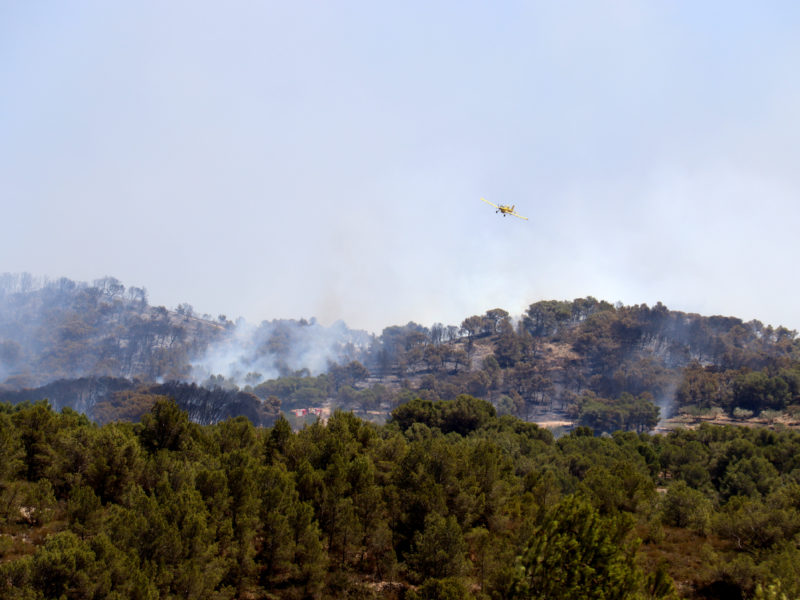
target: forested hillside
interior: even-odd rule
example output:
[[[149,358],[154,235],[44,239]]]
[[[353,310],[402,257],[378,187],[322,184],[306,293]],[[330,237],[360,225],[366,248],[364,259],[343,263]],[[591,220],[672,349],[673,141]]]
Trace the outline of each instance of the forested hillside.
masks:
[[[795,331],[731,317],[697,315],[670,310],[661,304],[624,306],[590,298],[532,303],[523,315],[513,316],[500,307],[464,319],[460,325],[392,325],[377,335],[351,330],[341,322],[325,328],[313,319],[264,321],[257,326],[196,314],[188,303],[174,309],[150,306],[143,288],[126,288],[110,276],[88,285],[65,280],[38,282],[26,275],[0,276],[0,401],[49,399],[55,407],[70,406],[102,422],[139,415],[154,402],[154,385],[167,381],[194,383],[195,396],[181,395],[181,406],[200,422],[209,422],[208,415],[230,416],[215,404],[227,392],[249,394],[250,417],[256,396],[267,406],[258,424],[269,424],[279,410],[317,413],[337,407],[358,411],[362,415],[382,422],[394,407],[413,398],[450,401],[462,393],[486,399],[501,413],[529,420],[585,424],[598,431],[650,431],[661,419],[681,413],[698,417],[722,415],[741,420],[758,417],[765,422],[796,422],[800,413],[800,342]]]
[[[184,303],[173,310],[148,304],[146,289],[134,287],[127,288],[112,276],[97,280],[91,284],[79,283],[63,278],[56,281],[38,280],[27,274],[1,274],[0,279],[0,383],[8,389],[37,387],[58,379],[105,376],[154,381],[173,379],[201,383],[213,376],[209,383],[213,387],[228,377],[243,385],[305,369],[316,372],[324,371],[329,364],[355,357],[358,346],[365,345],[371,337],[365,332],[353,331],[338,323],[326,328],[312,320],[271,320],[252,327],[240,320],[235,324],[225,316],[197,315],[191,305]]]
[[[510,416],[498,417],[491,404],[464,395],[450,401],[416,400],[396,408],[388,425],[376,426],[344,411],[294,433],[283,418],[271,428],[256,428],[240,417],[201,427],[169,400],[159,399],[138,424],[116,423],[99,426],[68,408],[57,414],[44,404],[0,405],[0,597],[11,599],[78,598],[249,598],[541,599],[796,598],[800,593],[800,432],[708,426],[661,435],[622,433],[597,438],[585,427],[557,439],[548,431]]]
[[[187,303],[174,310],[148,305],[146,292],[107,278],[88,284],[40,281],[19,274],[0,279],[0,598],[394,598],[406,600],[472,598],[795,598],[800,594],[800,432],[790,429],[800,416],[800,344],[796,332],[730,317],[694,315],[655,306],[622,306],[590,298],[535,302],[517,317],[498,307],[464,319],[460,325],[392,325],[375,335],[305,319],[265,321],[255,326],[195,313]],[[660,420],[670,415],[732,419],[773,428],[699,427],[652,435]],[[550,430],[531,421],[563,425]]]
[[[142,377],[152,381],[164,378],[179,379],[188,377],[190,361],[215,340],[220,338],[231,324],[223,318],[217,322],[196,318],[185,305],[175,311],[149,306],[145,289],[135,287],[127,288],[114,278],[108,277],[88,285],[63,278],[56,281],[38,281],[28,274],[16,275],[4,274],[0,279],[0,373],[6,387],[15,388],[38,386],[59,379],[89,376]]]

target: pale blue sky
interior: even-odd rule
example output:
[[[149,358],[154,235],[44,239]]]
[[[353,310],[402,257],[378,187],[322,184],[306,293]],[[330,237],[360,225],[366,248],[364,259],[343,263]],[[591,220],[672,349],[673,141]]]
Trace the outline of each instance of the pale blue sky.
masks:
[[[199,311],[249,320],[309,317],[375,330],[409,321],[459,323],[465,317],[499,306],[519,315],[532,301],[590,296],[628,304],[664,302],[670,308],[705,314],[727,314],[800,329],[798,259],[800,219],[800,12],[794,2],[203,2],[31,2],[0,0],[0,201],[5,210],[0,241],[0,270],[90,281],[108,274],[149,291],[151,302],[172,307],[187,301]],[[516,206],[530,221],[499,218],[479,197]]]

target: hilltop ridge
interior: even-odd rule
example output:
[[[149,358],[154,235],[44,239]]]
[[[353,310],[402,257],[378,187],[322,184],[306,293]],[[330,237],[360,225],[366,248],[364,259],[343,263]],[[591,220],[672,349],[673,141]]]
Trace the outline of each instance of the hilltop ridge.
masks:
[[[795,331],[731,317],[699,315],[670,310],[661,304],[624,306],[589,297],[566,301],[549,300],[532,303],[523,315],[513,316],[500,307],[465,318],[459,326],[436,323],[428,327],[413,322],[385,327],[379,336],[351,329],[341,322],[325,328],[313,319],[265,321],[256,326],[198,314],[186,303],[173,310],[149,306],[144,288],[127,288],[110,276],[86,285],[65,279],[37,282],[27,275],[0,276],[0,383],[7,399],[48,397],[59,406],[71,406],[92,415],[98,401],[106,413],[114,405],[121,415],[131,413],[114,394],[139,395],[166,381],[196,383],[196,389],[244,392],[283,413],[313,406],[343,407],[382,419],[395,406],[414,397],[432,401],[453,399],[464,393],[491,401],[499,412],[530,420],[565,420],[585,424],[602,431],[651,429],[663,418],[681,412],[699,415],[713,413],[742,417],[796,413],[800,398],[800,344]],[[124,380],[100,395],[99,377]]]

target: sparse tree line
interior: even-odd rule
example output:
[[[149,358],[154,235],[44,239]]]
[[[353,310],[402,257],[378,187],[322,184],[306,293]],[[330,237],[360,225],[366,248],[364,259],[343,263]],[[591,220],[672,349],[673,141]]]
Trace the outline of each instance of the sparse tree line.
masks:
[[[117,422],[100,426],[68,408],[56,413],[45,403],[0,404],[0,597],[12,599],[63,598],[395,598],[399,599],[492,598],[793,598],[800,595],[800,432],[706,426],[662,436],[620,432],[600,438],[584,427],[556,440],[547,430],[509,416],[498,417],[492,404],[463,395],[450,402],[417,399],[396,408],[388,425],[377,426],[343,411],[296,432],[281,418],[270,428],[257,428],[241,417],[199,426],[172,401],[161,397],[137,424]]]

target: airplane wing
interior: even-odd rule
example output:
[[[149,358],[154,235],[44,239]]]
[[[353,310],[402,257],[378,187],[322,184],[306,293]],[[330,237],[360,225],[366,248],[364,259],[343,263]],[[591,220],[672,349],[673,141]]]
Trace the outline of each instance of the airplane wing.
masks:
[[[507,213],[510,214],[513,216],[526,220],[529,218],[518,214],[514,212],[510,212],[512,213]]]
[[[486,200],[485,198],[481,197],[481,200],[494,207],[497,209],[499,209],[499,206],[492,203]]]

